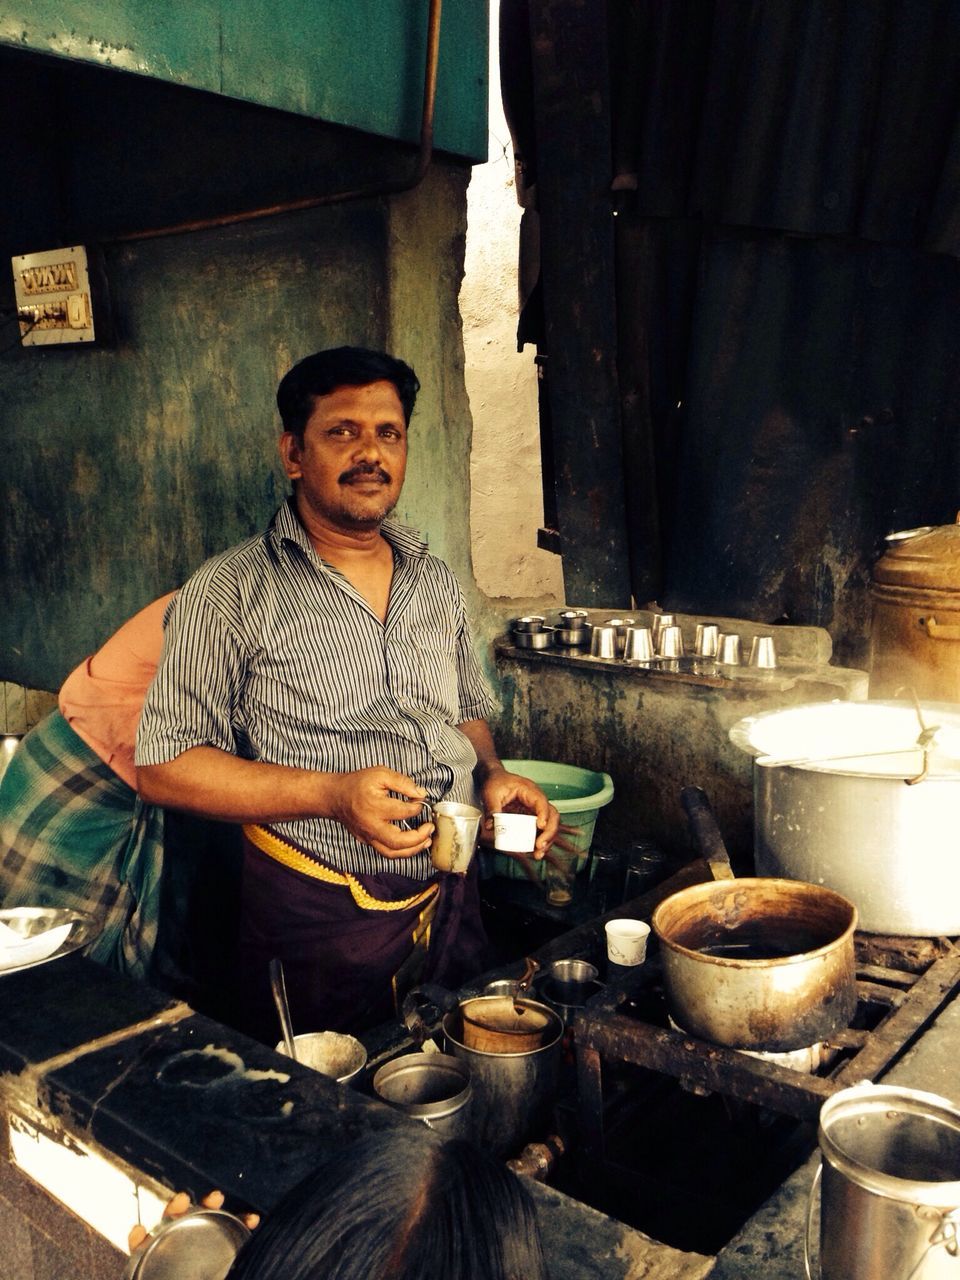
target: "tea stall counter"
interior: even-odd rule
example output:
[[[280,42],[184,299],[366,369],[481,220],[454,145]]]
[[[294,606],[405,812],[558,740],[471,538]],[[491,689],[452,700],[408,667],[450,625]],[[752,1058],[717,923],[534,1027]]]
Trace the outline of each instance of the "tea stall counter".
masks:
[[[719,1254],[710,1280],[801,1280],[804,1276],[804,1243],[809,1193],[820,1155],[815,1153],[803,1166],[791,1176]],[[960,1001],[955,1000],[945,1008],[925,1034],[883,1078],[882,1083],[937,1094],[960,1106],[960,1077],[957,1073],[957,1063],[960,1059]],[[960,1261],[955,1264],[960,1274]]]

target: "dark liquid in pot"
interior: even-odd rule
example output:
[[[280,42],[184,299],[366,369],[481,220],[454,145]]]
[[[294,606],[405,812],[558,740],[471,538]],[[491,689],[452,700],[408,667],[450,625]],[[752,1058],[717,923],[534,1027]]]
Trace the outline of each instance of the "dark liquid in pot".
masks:
[[[777,924],[751,922],[736,928],[724,929],[714,924],[688,933],[676,939],[681,945],[707,956],[735,960],[774,960],[805,953],[823,945],[831,939],[820,934],[790,926],[783,922]]]
[[[702,955],[732,959],[742,959],[759,960],[783,958],[797,953],[794,949],[780,946],[767,942],[752,943],[748,942],[731,942],[695,948]]]

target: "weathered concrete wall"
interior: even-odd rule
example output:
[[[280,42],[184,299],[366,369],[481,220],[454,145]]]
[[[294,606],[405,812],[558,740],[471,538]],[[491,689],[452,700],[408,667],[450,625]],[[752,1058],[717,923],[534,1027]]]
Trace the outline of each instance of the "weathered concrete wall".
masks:
[[[526,611],[517,601],[536,599],[539,610],[564,601],[561,557],[537,548],[537,531],[543,519],[537,375],[532,348],[517,352],[519,208],[514,177],[514,155],[497,88],[491,94],[489,116],[489,152],[486,164],[473,166],[468,194],[466,257],[460,303],[464,326],[465,376],[474,428],[471,461],[471,529],[474,573],[480,589],[489,597],[512,603],[513,614]],[[490,84],[499,86],[498,1],[491,4]]]
[[[675,856],[696,854],[680,801],[680,790],[689,784],[705,790],[737,870],[748,874],[752,867],[753,833],[752,759],[729,741],[728,730],[741,718],[783,706],[841,698],[861,699],[866,697],[867,673],[812,662],[752,676],[745,669],[740,679],[701,681],[644,671],[583,658],[535,654],[502,646],[497,656],[504,707],[500,745],[506,758],[554,760],[609,773],[615,785],[614,800],[598,815],[597,842],[613,850],[625,850],[632,841],[648,836]]]
[[[411,481],[400,514],[423,527],[458,567],[469,565],[466,466],[469,440],[457,306],[467,170],[437,165],[421,189],[395,203],[370,202],[273,219],[237,228],[108,247],[106,263],[119,328],[116,346],[102,350],[14,350],[0,364],[0,392],[5,450],[2,546],[0,550],[0,678],[55,689],[69,669],[144,602],[177,584],[206,557],[261,528],[285,490],[274,452],[278,425],[273,399],[277,380],[292,362],[317,348],[343,342],[390,347],[417,367],[425,386],[415,418]]]

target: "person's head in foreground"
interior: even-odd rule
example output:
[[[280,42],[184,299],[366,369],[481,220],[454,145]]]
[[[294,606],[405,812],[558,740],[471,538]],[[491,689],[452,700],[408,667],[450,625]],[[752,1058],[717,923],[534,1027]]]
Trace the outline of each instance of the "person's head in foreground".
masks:
[[[484,1152],[462,1140],[442,1141],[425,1128],[373,1134],[346,1148],[294,1188],[269,1215],[240,1252],[226,1280],[546,1280],[535,1206],[521,1179]]]

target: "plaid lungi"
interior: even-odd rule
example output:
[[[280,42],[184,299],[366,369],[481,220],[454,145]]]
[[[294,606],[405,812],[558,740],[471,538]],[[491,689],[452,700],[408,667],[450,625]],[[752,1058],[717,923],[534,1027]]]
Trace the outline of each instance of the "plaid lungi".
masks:
[[[0,907],[55,906],[85,910],[97,918],[102,928],[87,953],[93,959],[138,978],[147,978],[156,940],[163,855],[163,810],[147,805],[75,733],[58,710],[53,712],[23,738],[0,783]]]

